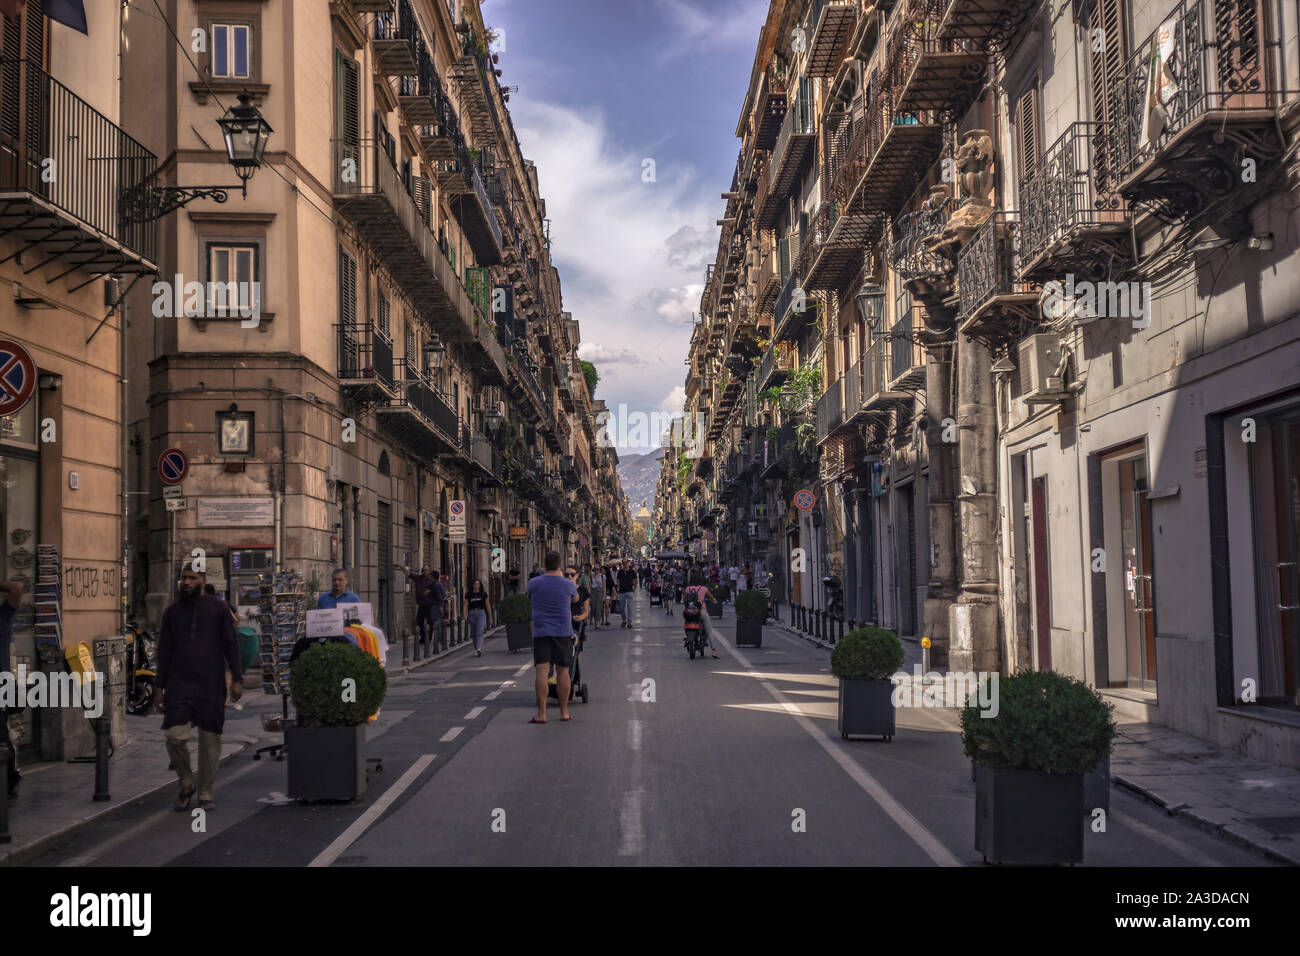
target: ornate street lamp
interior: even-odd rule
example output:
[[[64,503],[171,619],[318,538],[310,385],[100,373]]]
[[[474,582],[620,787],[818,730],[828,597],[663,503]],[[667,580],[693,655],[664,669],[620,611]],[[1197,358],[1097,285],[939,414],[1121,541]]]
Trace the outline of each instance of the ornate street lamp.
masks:
[[[248,181],[256,170],[263,164],[265,151],[272,129],[255,106],[251,105],[252,95],[246,91],[237,96],[241,105],[229,108],[217,122],[221,128],[226,145],[227,159],[242,182],[239,188],[242,196],[246,199]],[[155,220],[197,199],[206,198],[218,203],[225,203],[233,186],[145,186],[140,192],[134,219],[141,221]]]
[[[856,294],[855,298],[860,314],[865,321],[873,325],[882,316],[885,292],[872,273],[864,255],[864,269],[865,273],[862,286]]]
[[[423,349],[424,353],[426,368],[439,371],[443,366],[446,354],[446,346],[438,337],[426,342]]]

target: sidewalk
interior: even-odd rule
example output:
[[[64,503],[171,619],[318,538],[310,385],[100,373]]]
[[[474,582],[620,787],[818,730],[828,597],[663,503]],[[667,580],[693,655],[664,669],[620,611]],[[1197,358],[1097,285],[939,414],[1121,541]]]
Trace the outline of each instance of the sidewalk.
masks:
[[[20,865],[93,823],[135,803],[177,789],[177,777],[168,764],[161,733],[161,715],[127,718],[130,739],[117,749],[109,761],[109,801],[93,803],[95,764],[89,763],[44,762],[21,767],[20,800],[9,807],[10,844],[0,844],[0,866]],[[278,696],[264,695],[257,688],[260,682],[249,680],[242,710],[228,709],[223,735],[221,765],[225,766],[235,755],[282,741],[281,734],[264,732],[261,721],[264,714],[279,713],[283,704]],[[387,667],[390,678],[414,671],[474,646],[471,639],[403,667],[401,640],[390,646]],[[197,770],[197,730],[191,744],[192,761]],[[504,635],[504,627],[488,630],[485,639]]]
[[[1206,741],[1157,725],[1117,715],[1117,735],[1111,755],[1111,783],[1149,800],[1173,815],[1183,816],[1200,827],[1258,851],[1276,861],[1300,866],[1300,771],[1269,764],[1222,749]],[[777,627],[816,646],[830,650],[834,645],[802,633],[788,624],[768,622],[767,628]],[[903,639],[905,654],[904,670],[910,670],[921,658],[918,641]]]

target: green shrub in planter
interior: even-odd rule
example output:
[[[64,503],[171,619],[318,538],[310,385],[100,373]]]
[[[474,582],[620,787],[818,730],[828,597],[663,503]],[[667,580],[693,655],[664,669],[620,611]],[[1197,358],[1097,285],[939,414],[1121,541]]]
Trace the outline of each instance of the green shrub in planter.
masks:
[[[711,589],[716,599],[720,602],[725,602],[731,599],[731,590],[729,585],[725,584],[720,584],[716,587]]]
[[[901,643],[893,631],[867,626],[848,632],[836,645],[831,654],[831,671],[835,677],[845,680],[888,680],[900,667],[905,656]]]
[[[767,595],[760,591],[750,590],[738,591],[735,604],[737,617],[743,620],[753,620],[761,622],[766,620],[768,605]]]
[[[387,674],[376,658],[352,644],[343,642],[333,642],[312,646],[292,664],[291,689],[300,727],[350,727],[365,724],[370,716],[377,712],[386,694]],[[355,681],[355,693],[345,693],[345,680]]]
[[[1027,769],[1056,774],[1086,773],[1098,765],[1110,752],[1115,732],[1111,705],[1085,683],[1055,672],[1025,671],[999,681],[996,716],[984,717],[980,708],[968,705],[961,714],[962,740],[966,755],[979,764],[992,768]]]
[[[502,623],[507,625],[531,620],[531,602],[527,594],[512,594],[503,598],[497,609],[498,620]]]

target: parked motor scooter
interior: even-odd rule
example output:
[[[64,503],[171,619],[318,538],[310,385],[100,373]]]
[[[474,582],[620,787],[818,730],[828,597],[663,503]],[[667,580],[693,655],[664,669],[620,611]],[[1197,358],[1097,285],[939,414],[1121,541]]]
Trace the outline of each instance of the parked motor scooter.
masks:
[[[153,709],[153,701],[156,676],[154,668],[154,657],[156,650],[156,637],[146,629],[138,626],[132,621],[128,621],[126,633],[128,639],[127,656],[127,688],[126,709],[128,713],[137,716],[147,716]]]

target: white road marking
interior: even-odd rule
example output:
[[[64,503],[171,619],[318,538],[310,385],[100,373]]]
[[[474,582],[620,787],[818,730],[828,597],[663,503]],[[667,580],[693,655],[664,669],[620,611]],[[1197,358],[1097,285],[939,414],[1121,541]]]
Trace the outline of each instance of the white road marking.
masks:
[[[642,637],[639,633],[633,636],[633,641],[638,643],[642,641]]]
[[[635,752],[639,752],[641,748],[642,721],[634,719],[629,721],[628,730],[628,746],[631,751]]]
[[[502,687],[497,689],[485,695],[483,699],[488,701],[495,700],[499,696],[502,691]]]
[[[827,753],[894,821],[939,866],[960,866],[964,865],[936,837],[895,799],[879,781],[852,758],[838,742],[834,741],[816,727],[813,721],[809,718],[761,673],[754,671],[747,657],[718,634],[714,639],[736,658],[764,688]]]
[[[641,811],[641,790],[633,790],[625,793],[620,816],[621,842],[619,856],[637,856],[642,852],[643,842]]]
[[[631,647],[631,653],[635,656],[640,656],[642,653],[642,647]]]
[[[639,660],[632,661],[632,671],[635,673],[640,673],[644,670],[644,666],[643,662]]]
[[[440,739],[440,742],[449,742],[455,739],[466,728],[462,727],[453,727],[446,732]]]
[[[513,677],[517,678],[522,676],[535,668],[535,664],[526,664],[516,671]]]
[[[471,720],[475,719],[484,712],[485,707],[481,706],[476,706],[469,711],[462,719],[467,720]]]
[[[415,782],[431,762],[436,758],[436,753],[420,756],[397,782],[381,795],[372,806],[337,838],[319,855],[307,865],[310,867],[327,867],[333,864],[386,810],[399,796]]]

